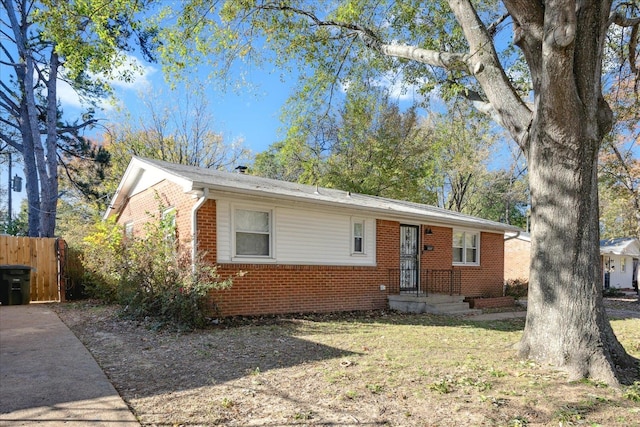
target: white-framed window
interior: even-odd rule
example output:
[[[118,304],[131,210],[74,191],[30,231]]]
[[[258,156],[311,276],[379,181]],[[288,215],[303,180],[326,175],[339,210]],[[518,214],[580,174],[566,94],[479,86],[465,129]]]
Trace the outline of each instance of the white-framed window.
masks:
[[[622,273],[626,272],[626,261],[627,261],[626,257],[621,257],[621,271]]]
[[[361,219],[352,219],[352,254],[365,254],[365,221]]]
[[[166,241],[170,244],[174,244],[176,239],[176,212],[175,208],[171,207],[164,210],[161,214],[161,218],[163,227],[167,227],[164,229],[165,233],[165,237]]]
[[[480,233],[467,231],[455,230],[453,232],[453,264],[458,265],[479,265],[480,247],[479,243],[480,241]]]
[[[133,238],[134,234],[134,223],[130,221],[130,222],[125,223],[124,228],[124,234],[126,238]]]
[[[258,210],[239,208],[235,208],[234,213],[235,256],[242,257],[263,257],[267,258],[272,256],[272,215],[270,210]]]

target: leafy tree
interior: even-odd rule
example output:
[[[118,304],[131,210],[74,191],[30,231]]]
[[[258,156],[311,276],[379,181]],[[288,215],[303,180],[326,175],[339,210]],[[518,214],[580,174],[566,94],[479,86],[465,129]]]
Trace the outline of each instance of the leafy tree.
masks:
[[[426,142],[429,130],[421,129],[415,107],[401,112],[397,103],[392,102],[383,90],[369,87],[349,87],[344,103],[338,111],[332,114],[317,114],[295,118],[284,141],[275,144],[267,151],[258,155],[254,167],[254,173],[269,177],[320,185],[365,194],[435,203],[435,194],[429,190],[434,186],[429,182],[433,175],[436,154]]]
[[[241,162],[248,162],[250,153],[241,140],[227,141],[223,133],[214,129],[214,119],[209,110],[209,102],[201,85],[192,88],[188,86],[179,92],[173,91],[168,95],[159,93],[145,95],[144,109],[136,120],[126,113],[120,120],[109,125],[106,146],[113,158],[114,168],[111,173],[115,180],[122,175],[132,155],[152,158],[170,162],[207,168],[231,170]]]
[[[603,227],[603,237],[611,238],[625,236],[635,236],[640,238],[640,161],[639,157],[640,153],[640,92],[637,82],[628,76],[616,84],[616,90],[608,94],[607,98],[612,107],[614,115],[614,132],[607,138],[599,157],[600,194],[601,198],[601,223]],[[634,73],[639,73],[637,68]]]
[[[161,52],[172,57],[192,54],[197,48],[225,64],[234,58],[259,59],[262,51],[278,64],[288,66],[296,59],[304,76],[298,99],[311,101],[316,93],[329,98],[338,85],[357,80],[366,81],[389,71],[401,72],[406,84],[419,84],[424,91],[440,85],[442,92],[465,97],[500,123],[518,144],[527,158],[531,196],[532,254],[527,321],[519,349],[520,355],[566,369],[571,378],[590,377],[613,384],[637,375],[636,360],[628,355],[615,337],[603,308],[599,261],[597,154],[612,125],[612,112],[603,96],[603,74],[613,70],[603,68],[603,56],[608,33],[620,28],[635,28],[622,34],[622,46],[635,47],[640,21],[637,1],[627,2],[592,0],[577,2],[569,0],[541,1],[503,0],[502,4],[454,0],[426,3],[415,1],[317,1],[311,2],[229,1],[212,4],[203,0],[190,0],[176,21],[180,31],[168,30]],[[509,51],[500,51],[506,37],[506,23],[512,24],[514,42]],[[622,57],[621,67],[636,66],[637,52],[635,48]]]
[[[89,145],[80,132],[96,123],[93,109],[88,109],[82,117],[70,122],[64,120],[58,102],[58,83],[65,80],[82,97],[93,100],[106,94],[105,78],[99,78],[96,73],[114,70],[123,63],[130,38],[136,29],[130,17],[142,8],[142,2],[121,0],[111,1],[95,0],[62,2],[55,0],[2,0],[0,23],[0,48],[3,53],[2,67],[7,69],[7,78],[0,81],[0,139],[22,154],[25,172],[27,198],[29,202],[29,236],[50,236],[54,235],[58,195],[58,165],[70,157],[91,155]],[[149,34],[141,34],[140,40],[149,38]]]
[[[479,191],[474,195],[470,204],[474,210],[467,212],[484,218],[517,226],[528,231],[529,199],[529,194],[526,163],[521,150],[513,144],[507,144],[506,150],[512,156],[507,168],[488,171],[484,174]]]
[[[434,191],[437,195],[437,205],[447,209],[470,214],[477,214],[475,199],[487,175],[487,165],[492,149],[496,142],[496,138],[490,131],[487,121],[472,112],[467,105],[456,103],[449,103],[449,107],[445,113],[432,113],[423,126],[430,134],[429,143],[435,159],[434,177],[437,181]]]

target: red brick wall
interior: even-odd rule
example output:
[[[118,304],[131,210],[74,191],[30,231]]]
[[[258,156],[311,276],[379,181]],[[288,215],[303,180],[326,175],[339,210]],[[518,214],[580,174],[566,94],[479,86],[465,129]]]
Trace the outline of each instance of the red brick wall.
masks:
[[[191,240],[191,209],[196,200],[191,195],[185,194],[181,187],[168,181],[162,181],[152,187],[129,198],[118,219],[118,223],[123,225],[129,222],[133,222],[134,235],[139,235],[143,232],[144,224],[152,219],[151,215],[158,217],[161,213],[159,210],[161,203],[165,209],[174,208],[176,216],[176,228],[177,236],[182,243],[189,243]]]
[[[515,306],[515,299],[510,296],[503,296],[505,297],[485,298],[475,298],[470,301],[470,307],[477,309],[493,308],[504,307],[511,307]]]
[[[504,242],[504,276],[505,280],[514,279],[523,279],[528,280],[529,276],[530,254],[531,242],[518,239],[511,239]]]
[[[470,266],[454,267],[461,270],[462,286],[462,294],[469,297],[497,297],[502,296],[504,277],[504,242],[503,235],[491,233],[481,233],[480,242],[480,266]]]
[[[466,296],[501,296],[503,287],[503,250],[504,246],[503,235],[491,233],[481,233],[480,242],[480,266],[456,266],[452,268],[461,270],[462,294]],[[453,252],[452,247],[453,229],[444,227],[431,227],[432,235],[424,234],[425,226],[421,232],[422,238],[421,269],[448,269],[452,267]],[[424,251],[424,245],[433,246],[434,251]]]
[[[453,254],[452,245],[453,230],[451,228],[424,226],[421,229],[421,243],[420,247],[421,253],[421,269],[450,269],[452,265]],[[433,246],[433,251],[427,251],[423,249],[425,245]],[[430,228],[433,233],[429,235],[424,233],[426,228]]]

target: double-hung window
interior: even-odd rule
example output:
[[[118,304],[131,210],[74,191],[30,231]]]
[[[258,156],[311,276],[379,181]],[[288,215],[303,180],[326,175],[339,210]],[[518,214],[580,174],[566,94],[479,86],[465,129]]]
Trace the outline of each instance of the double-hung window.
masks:
[[[453,264],[460,265],[479,265],[479,232],[460,231],[454,230],[453,235]]]
[[[240,209],[235,209],[234,213],[235,243],[235,255],[242,257],[271,257],[271,212],[267,211]]]
[[[365,227],[364,220],[357,220],[353,219],[352,222],[352,254],[364,254],[365,252],[364,248],[365,240]]]

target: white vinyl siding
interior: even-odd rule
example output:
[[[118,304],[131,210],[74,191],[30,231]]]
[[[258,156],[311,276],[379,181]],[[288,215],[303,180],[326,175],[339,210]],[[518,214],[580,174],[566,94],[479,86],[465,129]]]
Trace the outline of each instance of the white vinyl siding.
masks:
[[[251,258],[251,263],[274,262],[282,264],[325,265],[375,265],[375,222],[373,218],[359,219],[363,225],[363,253],[353,254],[353,228],[351,215],[279,206],[269,206],[264,204],[242,205],[226,200],[217,200],[217,238],[218,262],[247,262],[244,258],[234,256],[232,250],[234,246],[234,231],[229,227],[234,210],[238,208],[260,211],[269,210],[272,214],[272,239],[271,244],[272,252],[270,259]]]
[[[631,288],[633,283],[633,259],[634,258],[622,255],[607,255],[603,257],[603,272],[605,276],[609,272],[609,286],[612,288]]]

